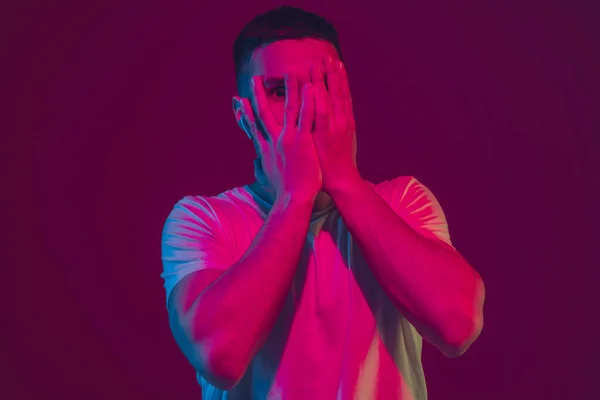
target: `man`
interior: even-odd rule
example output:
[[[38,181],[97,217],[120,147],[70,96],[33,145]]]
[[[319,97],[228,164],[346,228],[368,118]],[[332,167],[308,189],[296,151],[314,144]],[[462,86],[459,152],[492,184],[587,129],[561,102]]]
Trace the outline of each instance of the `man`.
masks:
[[[232,99],[235,118],[256,146],[255,182],[212,197],[188,196],[177,203],[165,223],[162,246],[165,284],[171,329],[179,346],[196,371],[205,399],[426,399],[426,386],[420,358],[423,337],[450,358],[461,355],[481,333],[484,286],[478,273],[452,248],[443,211],[430,191],[412,177],[400,177],[377,185],[364,181],[357,170],[355,128],[350,92],[335,29],[319,16],[286,6],[257,17],[244,28],[233,46],[239,94]]]

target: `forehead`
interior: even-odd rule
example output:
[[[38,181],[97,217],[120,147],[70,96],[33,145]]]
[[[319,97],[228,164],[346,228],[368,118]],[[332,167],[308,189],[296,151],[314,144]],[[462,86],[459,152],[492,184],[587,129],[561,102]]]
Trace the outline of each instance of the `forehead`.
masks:
[[[250,62],[252,73],[253,75],[276,76],[283,76],[284,73],[302,73],[307,70],[312,65],[319,63],[327,57],[331,56],[335,59],[339,58],[337,51],[332,44],[324,40],[308,38],[306,39],[297,39],[283,40],[271,43],[256,50],[252,56]]]

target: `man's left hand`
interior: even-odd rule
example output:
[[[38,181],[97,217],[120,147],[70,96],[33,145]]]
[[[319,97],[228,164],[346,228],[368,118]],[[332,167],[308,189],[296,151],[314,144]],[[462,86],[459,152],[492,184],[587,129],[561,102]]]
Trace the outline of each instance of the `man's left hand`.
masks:
[[[315,90],[315,119],[314,140],[322,170],[323,180],[323,190],[328,193],[336,186],[360,178],[356,163],[356,126],[353,111],[351,95],[346,71],[342,61],[330,59],[324,61],[319,68],[313,68],[311,75]]]

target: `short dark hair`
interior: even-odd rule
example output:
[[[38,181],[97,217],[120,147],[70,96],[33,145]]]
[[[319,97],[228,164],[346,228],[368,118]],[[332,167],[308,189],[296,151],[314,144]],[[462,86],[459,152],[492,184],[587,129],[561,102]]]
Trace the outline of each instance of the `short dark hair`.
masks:
[[[238,35],[233,46],[233,55],[237,87],[238,91],[245,85],[241,80],[241,72],[250,59],[255,50],[265,45],[281,40],[292,39],[313,38],[327,41],[333,45],[338,53],[340,60],[343,60],[337,33],[332,24],[319,15],[298,8],[287,6],[283,6],[267,12],[256,17],[246,25]]]

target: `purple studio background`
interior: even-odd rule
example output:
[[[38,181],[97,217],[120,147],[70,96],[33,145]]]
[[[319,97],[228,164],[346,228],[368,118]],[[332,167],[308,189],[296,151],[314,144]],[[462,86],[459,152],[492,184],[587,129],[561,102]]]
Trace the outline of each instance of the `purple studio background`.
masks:
[[[13,2],[2,14],[4,119],[2,169],[6,176],[2,207],[5,212],[2,304],[4,321],[0,333],[0,397],[7,399],[200,399],[194,373],[170,336],[160,273],[160,233],[166,216],[177,200],[189,194],[211,195],[252,181],[253,146],[234,121],[230,100],[235,91],[231,46],[238,32],[251,17],[284,2],[122,1],[94,2]],[[454,244],[483,276],[487,289],[484,332],[462,358],[448,360],[427,344],[423,356],[431,399],[598,399],[598,286],[599,282],[598,139],[600,128],[600,27],[595,2],[545,2],[528,0],[495,2],[298,1],[286,3],[325,15],[338,29],[353,92],[358,132],[358,164],[365,178],[375,182],[401,175],[414,175],[434,192],[446,212]]]

